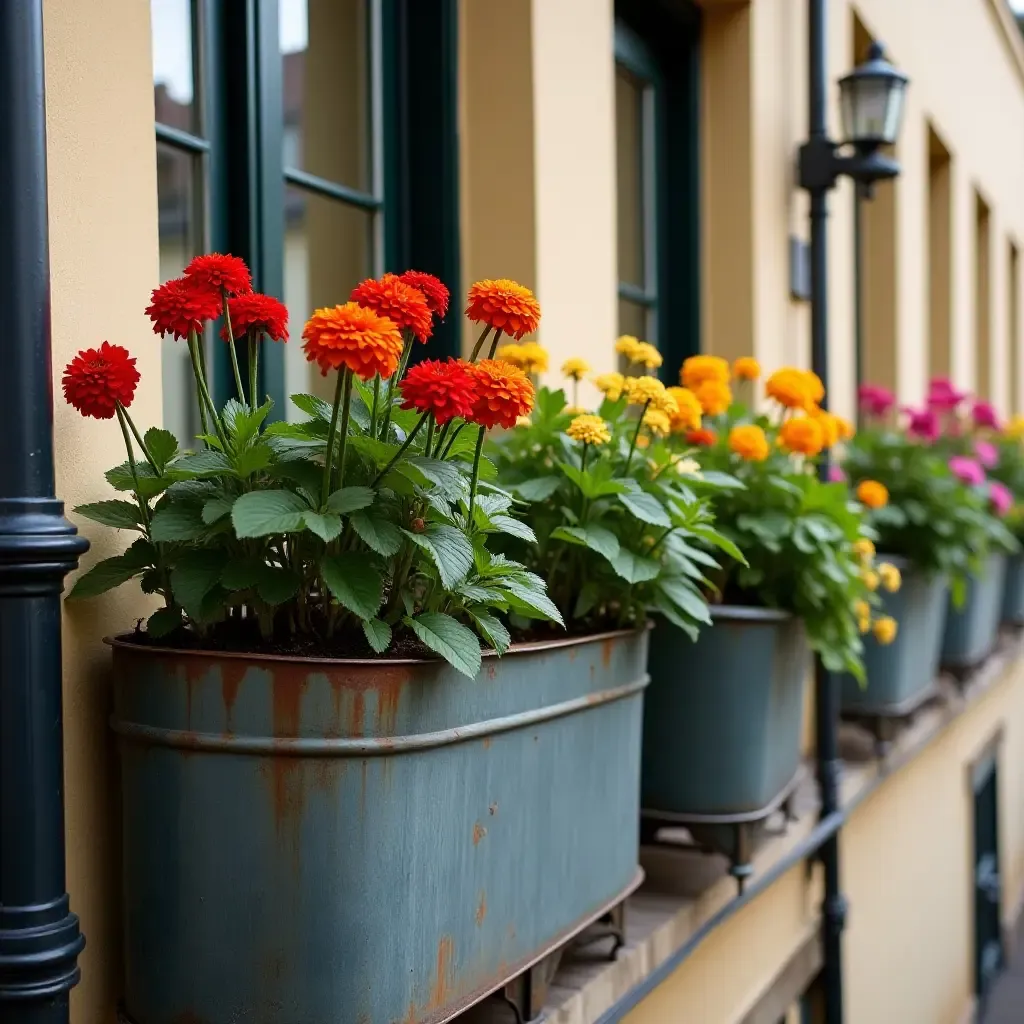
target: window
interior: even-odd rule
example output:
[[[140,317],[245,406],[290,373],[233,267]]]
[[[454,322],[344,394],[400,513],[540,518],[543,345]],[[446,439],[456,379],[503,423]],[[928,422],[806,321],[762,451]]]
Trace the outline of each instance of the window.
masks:
[[[1010,412],[1014,415],[1020,414],[1022,401],[1020,320],[1019,297],[1019,250],[1012,240],[1008,246],[1007,287],[1007,311],[1008,353],[1010,372]]]
[[[991,284],[991,220],[989,208],[980,195],[975,192],[975,347],[976,355],[975,378],[975,392],[982,399],[989,400],[992,394]]]
[[[929,368],[932,377],[951,377],[952,325],[952,245],[951,155],[933,128],[928,126],[929,171],[928,180],[928,237],[925,251],[928,262]]]

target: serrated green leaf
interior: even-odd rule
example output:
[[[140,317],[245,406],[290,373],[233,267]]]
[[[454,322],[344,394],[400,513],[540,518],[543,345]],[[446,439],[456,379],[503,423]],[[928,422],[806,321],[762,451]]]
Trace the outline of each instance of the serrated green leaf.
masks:
[[[558,527],[550,534],[551,538],[585,546],[610,560],[614,559],[619,553],[620,545],[617,537],[610,531],[597,525],[584,527]]]
[[[294,405],[307,415],[315,419],[319,419],[329,422],[332,416],[333,407],[330,403],[320,398],[307,394],[297,394],[291,396],[291,400]]]
[[[158,469],[162,470],[175,456],[178,452],[178,441],[170,431],[152,426],[144,435],[144,440],[148,451]]]
[[[270,466],[273,460],[273,450],[266,444],[257,444],[238,453],[233,460],[234,473],[241,479],[246,479]]]
[[[182,472],[192,474],[200,478],[232,473],[231,461],[221,452],[208,450],[184,457],[176,461],[174,468],[176,472]]]
[[[438,487],[451,501],[467,495],[468,491],[468,484],[462,471],[451,463],[421,456],[410,456],[396,464],[395,471],[423,487],[430,483]]]
[[[423,534],[404,530],[404,534],[418,546],[429,553],[437,569],[443,587],[450,591],[456,588],[468,575],[473,566],[474,557],[472,544],[459,528],[443,524],[431,523]]]
[[[203,506],[201,516],[204,524],[211,525],[230,513],[232,508],[233,502],[231,499],[221,496],[210,499]]]
[[[368,643],[376,653],[382,654],[390,647],[392,636],[391,626],[381,620],[375,618],[361,621],[362,628]]]
[[[171,586],[176,603],[182,606],[191,617],[200,617],[204,599],[213,587],[219,582],[226,558],[226,553],[215,549],[183,551],[176,559],[170,575]]]
[[[104,476],[108,482],[116,491],[137,491],[142,498],[151,498],[161,493],[171,481],[164,477],[158,477],[148,464],[144,462],[137,462],[134,477],[130,464],[126,462],[107,471]],[[136,478],[139,484],[136,489]]]
[[[352,527],[363,542],[372,550],[385,557],[389,557],[398,552],[402,543],[402,533],[397,526],[385,518],[361,510],[352,513],[349,520]]]
[[[168,497],[181,502],[190,502],[202,503],[220,493],[220,486],[212,481],[191,479],[175,481],[168,486],[165,493]]]
[[[671,520],[661,502],[652,495],[642,491],[632,493],[623,493],[618,495],[619,502],[623,505],[638,519],[652,525],[667,527],[673,526]]]
[[[273,402],[268,401],[254,410],[234,400],[230,400],[225,406],[223,412],[223,418],[235,451],[240,451],[245,448],[258,432],[259,428],[271,410]]]
[[[307,510],[303,515],[303,520],[307,528],[326,542],[332,541],[340,535],[342,528],[342,521],[340,515],[330,514],[322,514]]]
[[[321,564],[321,574],[332,595],[346,608],[365,621],[374,618],[383,600],[383,581],[381,573],[374,564],[363,555],[356,552],[342,552],[325,558]]]
[[[345,487],[335,491],[329,496],[326,507],[328,511],[340,514],[345,514],[368,507],[374,502],[375,492],[369,487],[360,485]]]
[[[200,537],[206,530],[199,507],[195,505],[172,503],[158,509],[151,520],[150,535],[153,540],[158,542],[187,541]]]
[[[111,499],[77,506],[73,509],[74,512],[98,523],[120,529],[139,529],[141,525],[141,516],[139,507],[134,503],[117,499]]]
[[[481,653],[479,641],[472,631],[447,614],[434,612],[424,612],[414,618],[406,616],[403,621],[429,649],[438,654],[459,671],[474,680],[479,672],[481,664]]]
[[[69,601],[97,596],[124,583],[140,572],[142,568],[135,561],[120,555],[102,560],[78,577],[68,596]]]
[[[490,525],[497,531],[534,544],[536,543],[536,537],[532,529],[524,523],[512,517],[498,514],[490,517]]]
[[[242,494],[234,503],[231,514],[237,536],[241,538],[265,536],[276,533],[295,532],[303,528],[303,513],[309,510],[305,502],[293,492],[282,490],[262,490]]]
[[[657,585],[660,591],[683,613],[693,620],[707,624],[711,624],[711,618],[707,603],[698,590],[687,579],[680,577],[674,577],[659,580]]]
[[[483,637],[499,655],[503,655],[508,649],[511,644],[511,638],[507,628],[497,617],[487,612],[475,609],[466,609],[468,613]]]
[[[551,476],[523,481],[513,486],[513,490],[526,501],[533,502],[539,502],[545,500],[556,492],[562,483],[557,477]]]
[[[659,564],[653,560],[637,555],[625,548],[620,547],[620,551],[610,562],[617,574],[631,584],[641,583],[656,578],[660,570]]]
[[[543,588],[543,584],[539,587],[522,582],[518,579],[508,578],[501,581],[501,585],[508,595],[510,604],[515,610],[534,618],[539,617],[554,621],[564,626],[562,617],[557,607],[551,600]]]
[[[268,604],[273,606],[281,604],[291,599],[298,592],[300,580],[297,574],[289,569],[263,564],[257,576],[256,589],[259,597]]]
[[[166,636],[172,633],[182,625],[182,613],[180,608],[172,606],[160,608],[148,618],[146,626],[147,633],[153,638],[158,639]]]

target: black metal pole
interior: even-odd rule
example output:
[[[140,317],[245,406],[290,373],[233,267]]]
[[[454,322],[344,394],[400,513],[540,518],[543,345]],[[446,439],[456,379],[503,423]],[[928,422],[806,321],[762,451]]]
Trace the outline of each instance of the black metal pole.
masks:
[[[866,189],[858,182],[854,182],[853,205],[854,223],[854,332],[855,380],[857,399],[857,425],[862,426],[859,396],[861,387],[864,383],[864,369],[863,268],[863,210]]]
[[[846,913],[846,903],[841,890],[839,836],[836,832],[825,842],[819,852],[824,874],[822,982],[826,1024],[843,1024],[842,964],[842,935]],[[809,189],[810,207],[811,281],[811,367],[828,386],[828,284],[827,280],[828,194],[831,185],[822,182]],[[818,660],[816,664],[816,740],[818,779],[821,797],[821,817],[827,818],[839,809],[839,785],[841,770],[838,748],[839,679]],[[824,146],[828,138],[827,125],[826,0],[809,0],[809,146]],[[821,472],[827,477],[828,458],[822,460]]]
[[[0,222],[0,307],[5,313],[4,373],[0,383],[0,433],[5,447],[0,462],[0,1019],[6,1024],[68,1024],[70,990],[80,978],[76,958],[85,944],[66,892],[63,794],[61,614],[60,597],[65,577],[88,545],[64,517],[62,504],[54,495],[42,13],[42,0],[0,4]]]

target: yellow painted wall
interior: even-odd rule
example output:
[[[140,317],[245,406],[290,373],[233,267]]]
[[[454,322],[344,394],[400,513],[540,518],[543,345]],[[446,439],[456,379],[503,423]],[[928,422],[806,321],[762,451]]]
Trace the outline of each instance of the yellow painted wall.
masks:
[[[118,461],[123,443],[115,421],[84,420],[62,402],[58,386],[63,368],[78,349],[105,340],[126,346],[137,358],[142,378],[132,410],[141,426],[160,422],[160,345],[143,313],[157,276],[158,248],[149,4],[134,0],[46,0],[44,6],[57,492],[69,506],[110,496],[101,471]],[[126,587],[100,599],[65,608],[63,633],[67,872],[72,909],[80,915],[87,944],[80,961],[83,981],[72,992],[72,1016],[76,1024],[100,1024],[112,1021],[120,977],[120,897],[115,752],[109,728],[109,653],[100,640],[105,633],[149,612],[139,590]],[[86,567],[125,544],[113,531],[83,521],[78,524],[94,545],[83,561]]]

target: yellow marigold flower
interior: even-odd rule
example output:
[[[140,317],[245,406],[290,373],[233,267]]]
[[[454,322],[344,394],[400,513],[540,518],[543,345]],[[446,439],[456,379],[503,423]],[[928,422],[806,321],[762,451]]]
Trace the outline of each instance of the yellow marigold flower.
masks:
[[[741,380],[755,380],[759,378],[761,373],[761,368],[759,362],[754,357],[740,357],[734,361],[732,369],[736,379]]]
[[[575,417],[566,430],[566,434],[572,439],[585,444],[602,445],[610,441],[611,435],[608,425],[601,417],[593,414],[582,414]]]
[[[900,570],[891,563],[882,563],[878,565],[878,571],[882,586],[889,592],[897,592],[900,588],[902,581]]]
[[[837,417],[817,406],[813,406],[810,411],[811,417],[817,421],[822,428],[824,439],[823,447],[830,448],[837,444],[840,438],[840,427]]]
[[[618,338],[615,344],[615,351],[619,354],[627,358],[632,363],[634,354],[637,348],[641,343],[635,336],[623,335]]]
[[[692,356],[684,361],[680,376],[681,383],[686,387],[695,390],[703,382],[709,380],[716,380],[722,383],[728,383],[730,376],[730,369],[728,361],[720,357],[707,355]]]
[[[521,346],[523,363],[522,368],[529,374],[543,373],[547,371],[549,363],[548,353],[540,344],[534,341],[528,341]]]
[[[498,348],[496,352],[496,357],[510,363],[520,369],[525,369],[525,359],[524,346],[516,343],[509,343]]]
[[[1004,434],[1008,437],[1014,439],[1019,439],[1024,437],[1024,415],[1014,415],[1007,423],[1004,428]]]
[[[880,644],[887,645],[892,643],[896,637],[898,629],[898,625],[895,619],[889,616],[882,616],[876,620],[873,627],[873,631],[875,638]]]
[[[644,365],[648,369],[655,369],[661,366],[663,362],[663,358],[655,346],[647,342],[637,342],[637,344],[630,355],[630,359],[632,363]]]
[[[861,574],[861,578],[867,589],[873,592],[877,591],[880,581],[878,573],[874,570],[866,567]]]
[[[876,552],[875,546],[873,542],[866,538],[860,538],[854,543],[853,548],[854,553],[863,563],[869,563],[874,559]]]
[[[573,357],[568,359],[562,364],[561,371],[565,377],[578,381],[582,380],[585,375],[589,372],[590,368],[589,364],[584,359],[577,357]]]
[[[855,428],[851,421],[843,417],[835,416],[834,418],[838,424],[839,430],[839,436],[840,440],[851,440],[855,435]]]
[[[616,372],[612,372],[597,376],[593,382],[598,389],[611,401],[617,401],[621,396],[625,388],[626,379],[623,374]]]
[[[731,451],[748,461],[764,461],[768,457],[770,449],[766,436],[762,428],[753,424],[743,424],[733,427],[729,434],[728,443]]]
[[[813,418],[808,416],[789,419],[782,425],[779,435],[779,443],[789,451],[809,456],[814,456],[821,452],[824,445],[825,437],[823,427]]]
[[[698,385],[694,392],[700,403],[705,414],[711,416],[716,416],[727,411],[732,403],[732,392],[728,384],[719,380],[707,379]]]
[[[770,375],[766,382],[766,393],[782,405],[788,408],[809,410],[824,398],[824,387],[816,374],[798,368],[790,367],[781,369]]]
[[[564,415],[575,416],[586,414],[590,412],[586,407],[574,405],[567,405],[562,411]]]
[[[854,611],[857,621],[858,629],[861,634],[865,634],[871,629],[871,608],[867,601],[863,600],[857,600],[854,605]]]
[[[702,410],[701,404],[696,395],[687,388],[676,386],[666,388],[667,393],[675,400],[677,408],[675,413],[670,413],[671,421],[671,429],[673,433],[683,433],[699,429],[701,424]]]
[[[887,488],[878,481],[870,480],[863,480],[856,489],[856,496],[859,501],[866,506],[873,509],[883,508],[888,502],[889,496]]]
[[[517,427],[528,427],[532,425],[532,420],[530,416],[525,415],[521,415],[516,418],[515,425]]]
[[[645,405],[649,403],[652,408],[657,409],[671,415],[678,410],[677,404],[673,396],[668,393],[663,383],[655,377],[644,375],[645,376],[625,378],[625,390],[629,404],[634,405]]]
[[[669,415],[665,412],[652,406],[647,409],[643,416],[642,425],[650,430],[653,435],[661,437],[667,436],[671,429],[671,423]]]

